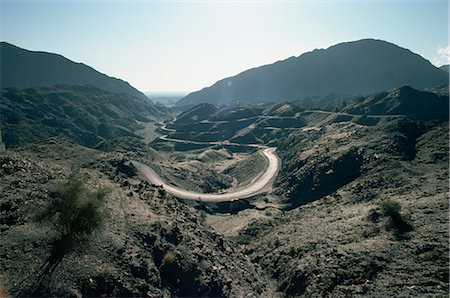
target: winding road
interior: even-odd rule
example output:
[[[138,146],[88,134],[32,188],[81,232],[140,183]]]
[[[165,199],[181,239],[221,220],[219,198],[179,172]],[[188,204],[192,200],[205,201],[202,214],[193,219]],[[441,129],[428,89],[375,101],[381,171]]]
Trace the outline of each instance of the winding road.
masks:
[[[262,192],[276,176],[280,166],[280,162],[278,158],[275,154],[276,148],[266,148],[261,150],[261,152],[268,160],[268,166],[264,172],[253,183],[230,192],[221,194],[205,193],[200,193],[182,189],[167,183],[150,167],[137,161],[131,161],[135,167],[150,183],[162,186],[166,192],[174,196],[182,199],[206,202],[222,202],[233,201],[250,197]]]
[[[160,140],[179,143],[187,143],[203,145],[225,145],[256,148],[260,149],[261,154],[267,158],[268,162],[268,166],[265,171],[258,176],[254,182],[250,184],[229,192],[223,193],[202,193],[186,190],[167,183],[149,166],[133,160],[132,162],[136,169],[152,184],[162,186],[166,192],[174,196],[182,199],[207,202],[225,202],[248,198],[255,195],[263,192],[266,187],[276,176],[280,167],[280,159],[275,155],[276,148],[272,148],[259,144],[245,144],[233,143],[229,141],[203,142],[170,138],[168,134],[177,131],[167,127],[167,123],[160,123],[159,129],[168,133],[158,137]],[[288,117],[258,116],[242,119],[240,120],[246,120],[252,118],[272,118],[281,119],[298,117],[299,113],[294,116]],[[175,122],[177,118],[174,118],[171,123]],[[205,120],[203,122],[214,122]],[[221,123],[226,121],[216,121]],[[328,114],[333,112],[324,112]]]
[[[268,166],[265,171],[258,176],[254,182],[250,184],[229,192],[223,193],[200,193],[187,190],[166,183],[152,168],[137,161],[131,161],[137,170],[151,183],[156,185],[160,185],[169,193],[178,198],[189,200],[209,202],[222,202],[233,201],[250,197],[262,192],[277,175],[280,165],[280,161],[275,153],[276,148],[272,148],[259,144],[245,144],[233,143],[229,141],[203,142],[170,138],[169,134],[176,131],[173,129],[167,128],[167,124],[161,123],[160,129],[168,134],[157,137],[164,141],[180,143],[189,143],[193,144],[230,146],[251,147],[260,149],[261,154],[268,159]],[[318,110],[307,110],[297,113],[293,116],[266,116],[262,115],[245,118],[239,120],[258,119],[294,119],[305,113],[319,113],[331,116],[362,116],[358,114],[351,114],[340,112],[334,112]],[[320,130],[322,125],[327,123],[329,117],[325,118],[312,126],[300,129],[305,130]],[[390,118],[405,117],[405,115],[367,115],[376,118]],[[203,120],[202,123],[222,123],[227,121],[217,121]],[[273,127],[265,127],[265,129],[277,129]],[[175,117],[172,124],[176,119]]]

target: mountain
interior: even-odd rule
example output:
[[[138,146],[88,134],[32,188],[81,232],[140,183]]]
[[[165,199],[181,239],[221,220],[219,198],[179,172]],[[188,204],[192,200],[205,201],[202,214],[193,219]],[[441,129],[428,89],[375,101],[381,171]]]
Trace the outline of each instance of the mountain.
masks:
[[[133,87],[128,83],[122,80],[105,75],[82,63],[76,63],[60,55],[51,53],[31,51],[26,50],[5,42],[1,42],[0,45],[0,85],[2,88],[9,87],[23,88],[36,87],[47,87],[59,84],[80,85],[88,84],[113,93],[123,93],[148,100],[144,94]]]
[[[339,94],[351,94],[366,95],[406,85],[421,89],[448,83],[448,74],[444,73],[422,57],[406,49],[385,41],[369,39],[338,44],[327,49],[320,49],[268,65],[259,67],[245,71],[233,77],[226,78],[207,88],[191,93],[177,102],[178,106],[207,102],[217,104],[227,103],[236,100],[249,103],[291,101],[313,96],[324,96],[332,93]]]
[[[449,72],[450,66],[450,65],[446,64],[448,65],[442,65],[440,68],[440,69],[445,71],[448,72]]]
[[[51,87],[37,87],[25,89],[9,88],[1,88],[0,99],[0,109],[2,116],[0,126],[6,146],[33,142],[56,136],[61,136],[85,146],[93,147],[98,143],[107,139],[124,136],[135,136],[134,131],[143,127],[136,121],[145,122],[155,120],[168,114],[165,108],[157,106],[149,101],[132,95],[112,93],[93,86],[82,86],[59,85]]]
[[[188,123],[188,124],[208,119],[218,111],[217,107],[211,104],[208,104],[204,103],[206,104],[201,104],[194,107],[184,112],[177,116],[175,123]]]
[[[408,86],[403,86],[403,87],[395,89],[389,92],[383,92],[355,101],[357,102],[344,108],[344,111],[353,114],[386,115],[400,115],[423,114],[435,114],[442,113],[448,115],[449,107],[449,100],[448,96],[440,96],[434,93],[417,90]]]

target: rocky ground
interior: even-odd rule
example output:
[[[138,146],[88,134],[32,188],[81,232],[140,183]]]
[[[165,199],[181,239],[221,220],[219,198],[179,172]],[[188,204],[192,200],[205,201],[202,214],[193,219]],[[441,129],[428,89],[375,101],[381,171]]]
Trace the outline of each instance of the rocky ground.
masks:
[[[383,127],[370,128],[348,123],[334,124],[317,131],[302,132],[291,136],[280,148],[279,154],[284,162],[277,184],[277,193],[295,206],[302,205],[280,215],[252,220],[235,238],[245,245],[246,254],[278,283],[278,289],[290,296],[304,295],[309,297],[324,296],[429,296],[446,297],[449,290],[448,247],[448,123],[421,124],[400,120]]]
[[[208,214],[212,209],[207,206],[190,206],[165,194],[163,190],[142,180],[128,161],[134,159],[148,164],[159,163],[166,158],[134,137],[104,142],[92,150],[58,138],[14,148],[0,155],[0,232],[0,265],[2,269],[1,282],[10,296],[224,296],[228,297],[323,296],[341,297],[366,296],[422,296],[447,297],[449,289],[448,256],[448,122],[415,122],[404,119],[394,119],[377,126],[364,126],[349,122],[335,123],[316,129],[291,130],[288,138],[277,141],[278,152],[283,165],[274,184],[274,193],[261,195],[245,210],[232,214]],[[56,261],[52,258],[56,234],[51,228],[30,221],[31,206],[47,201],[52,188],[58,181],[67,177],[73,167],[80,168],[91,189],[105,187],[110,190],[104,212],[107,216],[102,227]],[[245,162],[258,162],[250,160],[242,161],[236,169],[240,173]]]
[[[0,156],[1,194],[1,210],[0,265],[2,269],[1,283],[10,296],[226,296],[276,296],[271,282],[267,280],[257,264],[252,264],[235,244],[217,233],[205,223],[199,212],[168,196],[160,189],[141,180],[126,162],[130,147],[134,147],[133,159],[146,154],[131,142],[110,142],[99,147],[105,151],[89,149],[61,139],[50,140],[10,150]],[[72,167],[80,167],[82,175],[86,177],[90,188],[106,187],[110,190],[104,210],[106,217],[102,227],[77,246],[55,261],[53,248],[57,235],[51,228],[30,221],[30,206],[42,203],[49,199],[49,191],[56,182],[67,177]]]

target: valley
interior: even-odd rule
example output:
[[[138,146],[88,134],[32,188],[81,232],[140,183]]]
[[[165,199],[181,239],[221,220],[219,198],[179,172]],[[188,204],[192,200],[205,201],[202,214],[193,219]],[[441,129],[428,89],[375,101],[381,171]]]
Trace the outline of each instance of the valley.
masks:
[[[341,44],[250,70],[187,95],[169,106],[156,104],[129,84],[55,54],[27,51],[2,42],[4,58],[10,60],[2,70],[2,80],[7,83],[0,91],[1,134],[6,147],[0,154],[0,294],[9,297],[353,297],[419,296],[447,297],[449,289],[448,222],[449,200],[449,109],[448,74],[408,50],[376,39]],[[42,71],[35,67],[23,79],[14,68],[16,57],[36,63],[51,63],[55,69]],[[351,54],[367,51],[374,61],[351,60]],[[367,74],[363,70],[396,57],[395,64],[384,65]],[[59,75],[57,64],[62,65],[64,76]],[[354,73],[348,74],[341,64],[348,66]]]
[[[166,192],[178,198],[203,202],[219,202],[234,201],[243,198],[251,197],[262,191],[276,175],[279,169],[279,164],[277,156],[275,154],[275,148],[268,148],[259,152],[268,160],[268,165],[264,172],[258,174],[258,175],[250,185],[247,185],[233,191],[220,194],[213,194],[197,193],[181,189],[165,183],[154,170],[147,166],[137,162],[132,162],[137,169],[150,183],[162,186]]]

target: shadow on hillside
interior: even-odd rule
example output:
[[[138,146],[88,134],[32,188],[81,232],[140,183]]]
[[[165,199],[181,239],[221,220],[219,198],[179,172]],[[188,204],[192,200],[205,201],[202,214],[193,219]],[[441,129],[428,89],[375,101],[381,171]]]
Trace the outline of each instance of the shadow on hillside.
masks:
[[[72,249],[74,241],[73,237],[66,236],[53,241],[52,246],[51,253],[47,259],[37,271],[37,275],[31,275],[25,278],[16,288],[22,287],[22,289],[19,289],[16,296],[21,297],[29,297],[46,296],[44,283],[45,279],[49,278],[53,273],[57,267],[61,262],[65,255]]]

